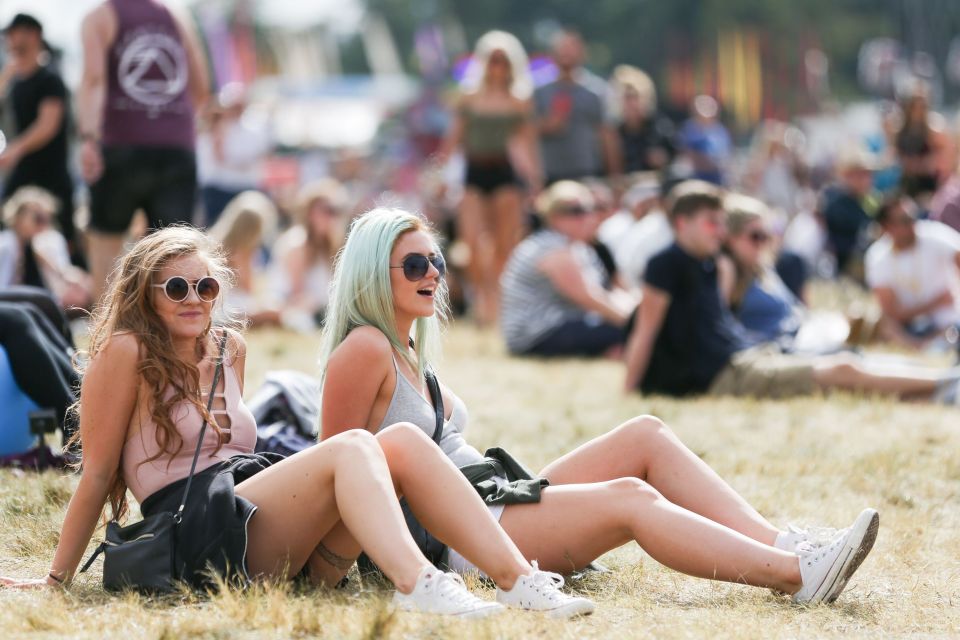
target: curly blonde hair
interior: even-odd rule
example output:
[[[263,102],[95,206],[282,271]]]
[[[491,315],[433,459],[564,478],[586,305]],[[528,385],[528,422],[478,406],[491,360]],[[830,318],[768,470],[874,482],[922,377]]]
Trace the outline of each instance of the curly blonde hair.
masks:
[[[174,456],[181,450],[183,442],[171,417],[171,409],[185,401],[193,404],[217,434],[222,445],[224,435],[199,401],[200,393],[199,369],[194,362],[185,362],[175,355],[170,333],[153,306],[153,285],[158,274],[170,261],[184,256],[197,255],[207,262],[209,274],[218,279],[224,291],[233,280],[219,244],[194,228],[186,226],[171,226],[151,234],[137,242],[119,262],[112,273],[106,290],[91,319],[90,339],[87,349],[87,362],[91,361],[105,348],[111,337],[120,332],[126,332],[135,336],[139,345],[138,384],[144,384],[150,393],[150,416],[157,426],[156,437],[160,452],[145,462],[149,462],[166,455]],[[126,485],[119,471],[108,496],[114,520],[122,520],[127,513]],[[239,323],[227,316],[215,306],[210,323],[196,341],[197,362],[207,355],[208,337],[212,327],[212,319],[217,311],[224,320],[217,323],[239,329]],[[85,367],[78,363],[78,371],[83,375]],[[215,305],[221,305],[223,290]]]

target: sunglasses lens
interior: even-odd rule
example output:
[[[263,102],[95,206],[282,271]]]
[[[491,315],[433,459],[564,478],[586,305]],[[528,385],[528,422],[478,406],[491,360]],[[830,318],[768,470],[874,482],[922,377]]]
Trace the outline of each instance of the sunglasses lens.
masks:
[[[445,261],[443,257],[438,255],[431,258],[430,259],[431,264],[436,268],[439,273],[440,278],[445,276],[446,268]]]
[[[200,299],[205,302],[210,302],[214,300],[218,297],[220,290],[219,282],[214,277],[203,277],[196,283],[197,294]]]
[[[405,258],[402,264],[404,275],[409,281],[416,281],[424,278],[428,272],[430,263],[427,257],[422,255],[412,255]]]
[[[170,279],[166,282],[165,288],[165,292],[169,299],[176,302],[180,302],[186,299],[189,294],[189,284],[186,279],[178,276]]]

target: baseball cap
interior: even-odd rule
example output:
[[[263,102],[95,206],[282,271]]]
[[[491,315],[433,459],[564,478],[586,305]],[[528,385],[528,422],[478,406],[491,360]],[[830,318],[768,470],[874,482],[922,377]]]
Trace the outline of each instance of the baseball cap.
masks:
[[[4,30],[4,34],[12,30],[22,28],[35,30],[42,34],[43,30],[42,24],[34,17],[28,14],[22,13],[17,13],[8,25]]]

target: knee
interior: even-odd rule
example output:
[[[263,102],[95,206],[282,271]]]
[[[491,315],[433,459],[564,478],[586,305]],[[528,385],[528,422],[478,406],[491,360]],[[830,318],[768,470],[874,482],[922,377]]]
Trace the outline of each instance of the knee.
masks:
[[[363,429],[350,429],[324,441],[327,445],[335,448],[340,455],[347,455],[358,454],[363,455],[368,454],[373,450],[379,448],[376,438],[369,432]]]
[[[850,358],[843,356],[839,356],[815,368],[816,372],[829,383],[838,384],[851,383],[856,381],[861,374],[861,370],[856,361]]]
[[[632,418],[619,426],[614,430],[618,435],[642,446],[646,445],[650,442],[670,437],[672,433],[671,429],[660,419],[654,416],[648,415],[642,415]]]
[[[420,428],[410,422],[399,422],[384,428],[376,435],[376,439],[387,455],[393,457],[401,456],[412,451],[421,451],[425,447],[429,446],[432,442]]]
[[[0,316],[0,327],[6,332],[15,330],[17,337],[23,336],[32,323],[32,319],[27,310],[18,304],[4,304]]]
[[[619,478],[608,482],[609,487],[611,492],[617,496],[617,501],[621,503],[630,505],[631,509],[635,509],[639,507],[649,506],[662,499],[662,495],[652,486],[646,482],[636,478],[629,477],[625,478]]]

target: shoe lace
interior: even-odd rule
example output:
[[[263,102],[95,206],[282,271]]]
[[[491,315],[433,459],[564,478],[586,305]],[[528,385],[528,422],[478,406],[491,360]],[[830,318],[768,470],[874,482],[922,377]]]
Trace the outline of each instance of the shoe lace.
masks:
[[[477,599],[473,594],[468,591],[464,582],[460,575],[450,572],[438,574],[433,581],[432,587],[440,597],[460,606],[468,606],[474,604]]]
[[[805,544],[814,547],[822,546],[832,541],[842,530],[826,527],[809,527],[801,528],[789,523],[787,529],[789,533],[798,537],[800,541],[797,550],[800,551],[800,546]]]
[[[560,591],[565,583],[564,578],[560,575],[554,572],[540,570],[536,560],[532,564],[535,570],[530,577],[531,584],[538,592],[544,595],[553,601],[565,599],[567,596]]]
[[[819,561],[834,552],[837,546],[843,542],[843,535],[835,535],[831,542],[815,546],[805,542],[798,545],[796,551],[801,558],[801,562],[805,563],[809,566]]]

